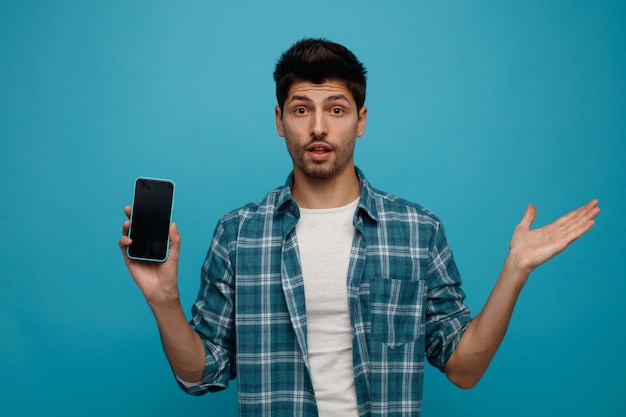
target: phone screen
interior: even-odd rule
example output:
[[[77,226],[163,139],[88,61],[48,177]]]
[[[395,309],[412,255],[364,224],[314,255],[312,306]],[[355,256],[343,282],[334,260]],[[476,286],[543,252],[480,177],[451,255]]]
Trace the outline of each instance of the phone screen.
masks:
[[[134,199],[131,214],[129,235],[132,240],[132,244],[128,246],[127,251],[129,257],[135,259],[161,262],[167,260],[169,245],[169,227],[171,220],[174,192],[174,185],[173,181],[145,178],[138,178],[135,184]]]

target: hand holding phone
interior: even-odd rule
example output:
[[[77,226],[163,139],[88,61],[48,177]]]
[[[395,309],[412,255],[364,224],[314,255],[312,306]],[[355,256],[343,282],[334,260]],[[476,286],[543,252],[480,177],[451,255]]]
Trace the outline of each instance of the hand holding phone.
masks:
[[[127,254],[130,259],[158,262],[162,262],[167,259],[169,250],[169,228],[172,216],[174,197],[174,183],[170,180],[147,178],[138,178],[135,183],[133,203],[130,218],[129,236],[133,241],[127,248]]]

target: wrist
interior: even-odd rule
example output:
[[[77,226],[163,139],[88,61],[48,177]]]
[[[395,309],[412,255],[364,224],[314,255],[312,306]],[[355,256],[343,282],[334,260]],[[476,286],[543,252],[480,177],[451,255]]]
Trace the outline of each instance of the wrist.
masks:
[[[157,310],[163,310],[165,311],[180,308],[181,305],[179,293],[177,287],[169,291],[164,291],[157,295],[148,299],[147,297],[146,300],[148,305],[155,314]]]
[[[505,260],[502,275],[507,281],[513,285],[520,291],[527,281],[530,274],[532,272],[532,268],[526,267],[520,263],[519,258],[514,251],[510,251]]]

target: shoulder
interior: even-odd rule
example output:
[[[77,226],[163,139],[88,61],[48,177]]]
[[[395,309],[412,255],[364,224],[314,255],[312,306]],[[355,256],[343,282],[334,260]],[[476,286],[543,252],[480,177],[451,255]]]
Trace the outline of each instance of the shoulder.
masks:
[[[417,203],[405,199],[391,193],[385,192],[370,186],[368,192],[380,221],[385,222],[385,221],[396,220],[425,225],[431,225],[438,228],[441,223],[440,218],[428,209]]]
[[[281,186],[267,193],[264,198],[258,201],[249,203],[233,210],[227,213],[220,218],[220,223],[223,224],[239,223],[244,220],[258,218],[265,218],[269,215],[274,215],[284,204],[285,187]]]
[[[432,225],[436,230],[441,223],[440,219],[431,211],[418,204],[399,197],[394,194],[386,192],[372,186],[361,170],[357,168],[357,175],[359,179],[361,187],[361,195],[360,208],[366,212],[370,217],[380,224],[384,225],[388,222],[396,221],[416,225]]]

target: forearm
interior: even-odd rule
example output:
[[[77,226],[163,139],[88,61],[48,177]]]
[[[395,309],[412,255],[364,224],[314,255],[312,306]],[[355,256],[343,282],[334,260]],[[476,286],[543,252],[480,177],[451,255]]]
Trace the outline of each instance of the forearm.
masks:
[[[197,382],[201,380],[205,364],[205,351],[199,335],[189,326],[179,301],[164,304],[158,306],[150,305],[157,322],[164,350],[170,364],[176,375],[183,380],[189,382]]]
[[[536,211],[534,205],[529,205],[520,224],[516,227],[509,246],[510,250],[501,274],[483,310],[468,327],[445,367],[445,372],[450,380],[461,387],[469,388],[476,384],[487,368],[506,332],[517,299],[532,270],[550,259],[559,253],[593,226],[595,217],[598,213],[597,200],[592,200],[587,204],[563,216],[553,223],[535,230],[529,229],[536,216]]]
[[[511,255],[506,260],[502,271],[494,288],[481,313],[476,316],[463,335],[459,343],[446,365],[445,372],[448,378],[457,385],[463,388],[471,388],[480,380],[500,345],[505,335],[518,297],[524,284],[528,278],[529,272],[520,270],[517,266]]]

